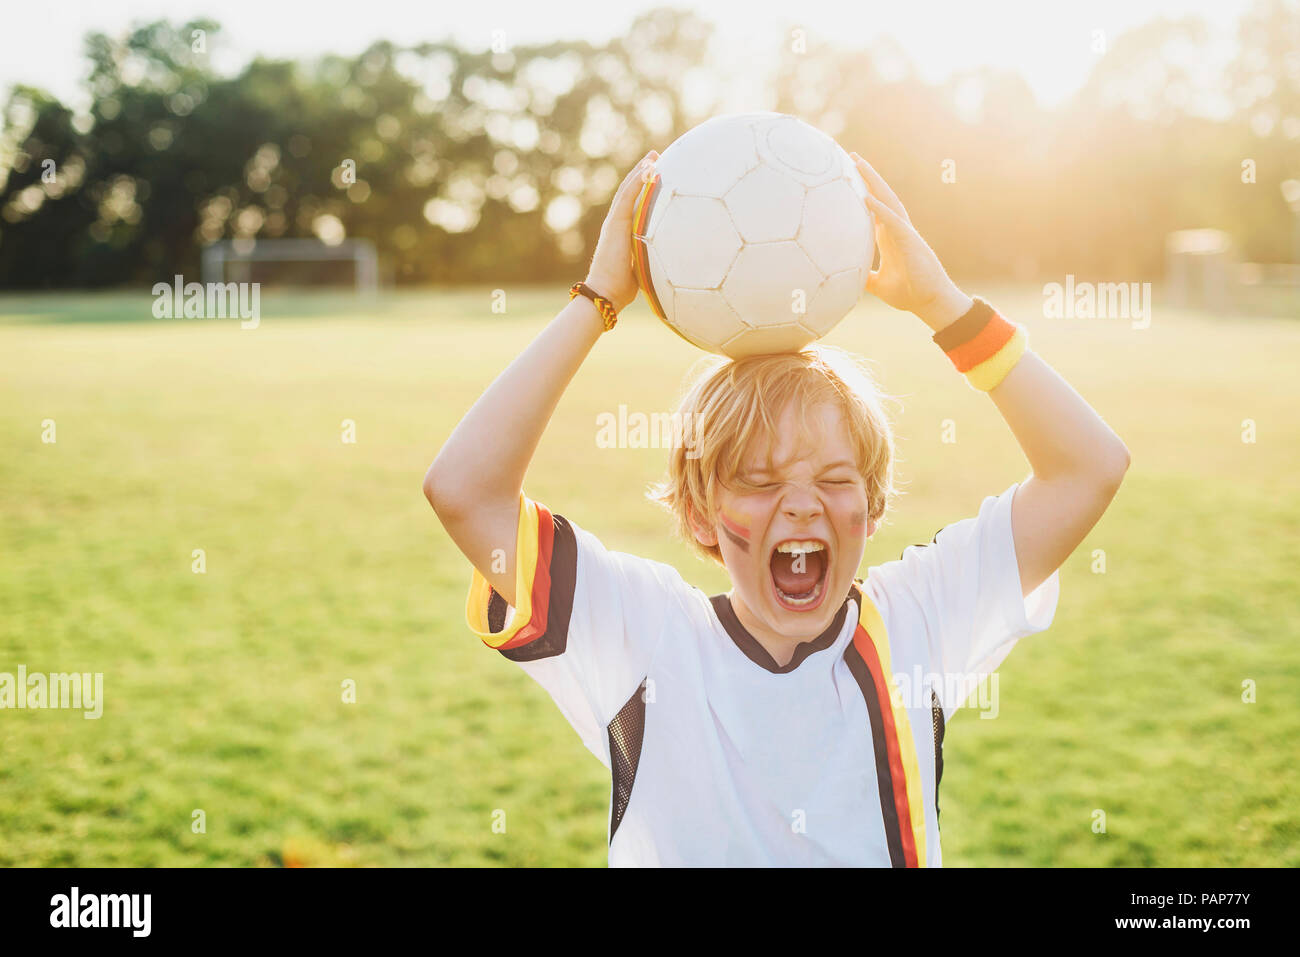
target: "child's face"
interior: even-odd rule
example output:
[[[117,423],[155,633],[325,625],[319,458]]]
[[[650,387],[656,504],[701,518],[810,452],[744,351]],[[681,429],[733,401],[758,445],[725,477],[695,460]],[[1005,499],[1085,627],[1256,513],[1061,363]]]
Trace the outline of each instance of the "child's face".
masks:
[[[758,638],[808,639],[821,633],[830,623],[852,584],[864,551],[866,538],[874,532],[876,522],[867,521],[868,502],[864,480],[859,472],[842,411],[829,404],[810,411],[813,433],[801,436],[793,404],[784,410],[770,463],[763,449],[752,450],[740,476],[759,488],[752,492],[719,488],[718,509],[711,527],[696,529],[702,544],[717,544],[733,584],[733,602],[738,618]],[[808,550],[808,543],[819,543],[820,549]]]

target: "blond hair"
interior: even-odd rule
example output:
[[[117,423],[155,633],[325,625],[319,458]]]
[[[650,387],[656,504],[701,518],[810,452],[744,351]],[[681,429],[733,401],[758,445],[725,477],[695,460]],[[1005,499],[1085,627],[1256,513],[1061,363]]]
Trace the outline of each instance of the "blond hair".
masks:
[[[676,533],[701,556],[723,565],[720,548],[698,543],[691,524],[692,514],[707,525],[715,514],[718,488],[743,489],[748,486],[741,476],[748,455],[765,441],[770,449],[776,446],[779,416],[792,400],[800,419],[800,436],[808,436],[808,414],[826,403],[842,411],[858,468],[866,486],[869,520],[880,522],[894,496],[894,443],[891,425],[883,410],[884,395],[863,363],[844,349],[814,344],[797,353],[752,356],[736,360],[711,358],[688,385],[676,413],[685,425],[683,441],[675,444],[670,454],[667,478],[649,488],[647,497],[668,510],[674,518]]]

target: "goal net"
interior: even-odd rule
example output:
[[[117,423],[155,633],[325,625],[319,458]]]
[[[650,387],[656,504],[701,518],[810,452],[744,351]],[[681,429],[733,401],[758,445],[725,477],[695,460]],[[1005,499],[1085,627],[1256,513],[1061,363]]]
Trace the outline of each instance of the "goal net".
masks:
[[[203,283],[234,282],[250,282],[291,286],[354,285],[358,295],[374,296],[378,285],[378,259],[373,243],[363,239],[347,239],[332,245],[314,239],[291,238],[287,239],[240,239],[219,241],[203,248],[201,258]]]

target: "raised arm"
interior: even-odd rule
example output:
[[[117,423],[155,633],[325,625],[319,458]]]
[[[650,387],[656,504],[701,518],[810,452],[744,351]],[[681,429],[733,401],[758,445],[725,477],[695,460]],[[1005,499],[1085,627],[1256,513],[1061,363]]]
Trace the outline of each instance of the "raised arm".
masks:
[[[1131,459],[1127,447],[1093,408],[1037,354],[1028,351],[989,393],[1029,461],[1033,474],[1017,490],[1012,509],[1012,525],[1023,595],[1028,595],[1061,566],[1100,518],[1118,490]],[[954,284],[928,245],[915,230],[901,202],[875,170],[856,153],[852,154],[871,192],[866,202],[876,217],[877,239],[882,255],[880,270],[873,273],[867,288],[889,304],[914,313],[937,333],[969,311],[974,301]]]
[[[515,605],[515,557],[520,494],[526,470],[559,399],[605,327],[596,306],[583,295],[573,298],[514,361],[493,382],[468,411],[429,467],[423,482],[423,491],[453,541],[498,593]],[[653,150],[628,173],[616,192],[585,282],[621,310],[635,299],[637,288],[631,268],[631,217],[642,174],[659,155]],[[499,548],[505,563],[492,561]]]

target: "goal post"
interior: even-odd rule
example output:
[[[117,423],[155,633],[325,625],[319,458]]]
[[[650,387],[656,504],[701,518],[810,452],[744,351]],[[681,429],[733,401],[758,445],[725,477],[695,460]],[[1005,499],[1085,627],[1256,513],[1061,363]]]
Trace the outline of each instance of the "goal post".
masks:
[[[319,240],[303,238],[263,239],[224,240],[209,244],[201,250],[202,279],[205,284],[232,281],[251,281],[255,266],[266,263],[287,263],[352,262],[357,295],[369,298],[376,294],[378,286],[378,259],[374,243],[364,239],[346,239],[333,245]],[[234,275],[227,277],[228,268]]]

